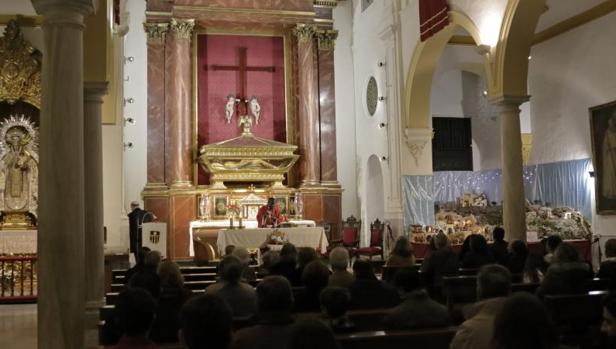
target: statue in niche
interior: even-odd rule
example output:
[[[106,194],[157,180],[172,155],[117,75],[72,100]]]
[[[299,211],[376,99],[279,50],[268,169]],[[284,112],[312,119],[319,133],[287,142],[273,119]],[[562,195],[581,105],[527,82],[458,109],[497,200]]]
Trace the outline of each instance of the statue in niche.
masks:
[[[22,115],[21,117],[12,116],[0,123],[0,184],[3,192],[0,207],[4,216],[4,225],[7,225],[7,217],[12,217],[10,223],[25,225],[31,225],[26,216],[30,213],[36,217],[38,194],[38,133],[34,125],[29,119]]]
[[[233,95],[229,95],[228,97],[227,95],[227,102],[225,108],[226,115],[225,116],[228,125],[229,124],[230,124],[234,114],[235,105],[236,103],[236,99]]]
[[[252,96],[250,100],[250,106],[251,112],[255,119],[255,124],[257,125],[259,124],[260,116],[260,112],[261,108],[260,105],[256,96]]]

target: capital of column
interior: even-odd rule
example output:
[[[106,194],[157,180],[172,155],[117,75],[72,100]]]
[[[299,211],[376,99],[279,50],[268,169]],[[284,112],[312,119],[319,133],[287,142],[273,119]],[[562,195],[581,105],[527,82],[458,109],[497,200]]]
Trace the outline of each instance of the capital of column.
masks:
[[[169,23],[147,23],[147,22],[143,24],[144,30],[147,35],[147,39],[148,43],[163,43],[166,35],[169,29]]]
[[[103,103],[103,97],[107,94],[108,88],[108,81],[89,81],[84,83],[84,99],[86,102],[99,103]]]
[[[66,24],[84,27],[83,21],[84,17],[94,12],[95,8],[94,4],[94,0],[32,0],[32,3],[37,13],[45,16],[44,21],[44,25],[49,24]]]
[[[329,29],[327,30],[319,30],[316,34],[318,41],[318,46],[319,50],[333,50],[335,46],[335,41],[338,36],[338,30]]]
[[[408,128],[404,130],[405,136],[405,142],[409,150],[415,161],[415,163],[417,166],[422,155],[426,145],[432,140],[433,136],[433,128]]]
[[[170,25],[170,29],[177,39],[190,39],[195,25],[195,19],[178,19],[172,18]]]
[[[494,105],[499,107],[501,113],[520,113],[520,105],[526,102],[530,99],[530,96],[500,96],[490,100],[490,103]]]
[[[293,34],[297,37],[300,42],[303,41],[308,41],[312,40],[315,35],[316,31],[316,26],[311,24],[306,24],[300,23],[302,24],[297,24],[295,28],[293,30]]]

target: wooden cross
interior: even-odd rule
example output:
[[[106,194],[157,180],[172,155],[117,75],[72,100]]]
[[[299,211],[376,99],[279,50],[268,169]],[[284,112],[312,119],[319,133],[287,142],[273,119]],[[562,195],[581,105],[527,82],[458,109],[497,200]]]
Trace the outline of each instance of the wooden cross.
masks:
[[[245,106],[245,113],[248,114],[248,97],[246,93],[247,85],[246,79],[248,71],[254,71],[275,72],[275,66],[266,66],[260,67],[247,65],[247,47],[241,47],[238,49],[239,53],[239,65],[228,66],[224,65],[210,65],[211,69],[215,71],[238,71],[240,80],[240,94],[237,99],[244,102]]]

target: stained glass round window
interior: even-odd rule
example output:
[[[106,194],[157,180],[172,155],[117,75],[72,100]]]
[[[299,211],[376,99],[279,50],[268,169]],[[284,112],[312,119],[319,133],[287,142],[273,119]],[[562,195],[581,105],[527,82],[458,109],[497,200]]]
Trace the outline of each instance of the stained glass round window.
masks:
[[[369,112],[370,116],[374,115],[376,111],[378,100],[378,88],[376,80],[374,77],[370,77],[367,87],[366,99],[368,112]]]

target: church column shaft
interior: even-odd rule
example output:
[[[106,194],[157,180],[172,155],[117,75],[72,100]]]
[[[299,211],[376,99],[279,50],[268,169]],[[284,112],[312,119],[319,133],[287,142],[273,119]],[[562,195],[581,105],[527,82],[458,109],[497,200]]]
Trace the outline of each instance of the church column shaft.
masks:
[[[319,120],[318,71],[315,63],[315,43],[314,36],[315,30],[313,26],[307,25],[299,25],[294,29],[298,40],[298,62],[298,97],[299,111],[298,119],[300,139],[299,144],[300,153],[301,181],[301,185],[318,185],[320,181],[321,170],[320,147],[320,129]]]
[[[337,31],[331,30],[318,33],[318,75],[320,126],[321,183],[324,185],[339,185],[337,178],[336,135],[335,93],[334,66],[334,41],[337,36]]]
[[[84,90],[84,143],[85,183],[85,267],[86,271],[85,276],[86,318],[85,323],[86,329],[85,348],[96,348],[98,344],[98,332],[99,310],[104,304],[104,238],[103,234],[104,224],[103,199],[102,164],[102,109],[103,97],[107,90],[107,82],[86,82]]]
[[[191,126],[192,112],[191,46],[191,38],[194,25],[194,20],[177,20],[173,19],[170,26],[170,38],[167,42],[169,46],[168,66],[170,82],[168,86],[169,90],[167,94],[169,107],[168,133],[169,141],[168,155],[170,163],[170,181],[172,186],[176,187],[191,186],[192,156],[191,137],[192,133]]]
[[[85,302],[84,241],[84,115],[83,92],[83,17],[93,12],[93,2],[84,0],[32,0],[36,12],[43,15],[44,50],[42,69],[42,100],[40,130],[40,154],[38,242],[38,344],[46,348],[53,349],[83,349],[84,337],[84,308]]]
[[[525,200],[525,196],[523,180],[523,169],[521,135],[520,118],[520,104],[526,100],[512,100],[506,99],[499,102],[501,123],[501,151],[503,183],[503,225],[509,240],[518,240],[526,241]]]
[[[168,27],[168,23],[147,23],[143,25],[147,35],[147,58],[148,66],[147,83],[147,100],[148,104],[147,117],[147,182],[146,189],[151,188],[153,189],[163,187],[165,183],[165,123],[165,38]]]

